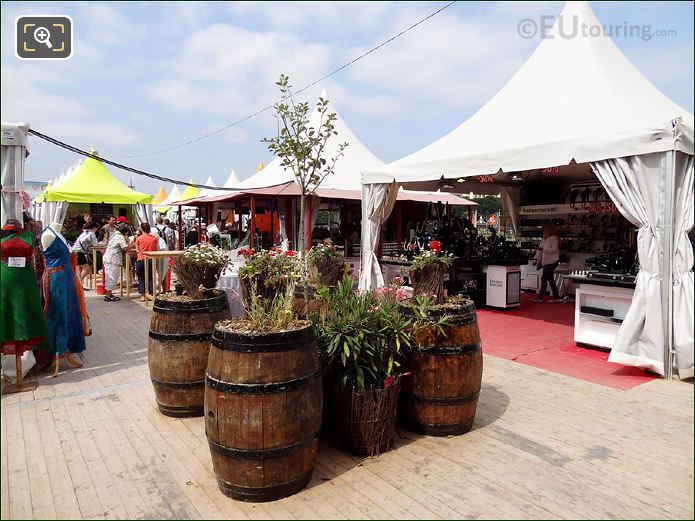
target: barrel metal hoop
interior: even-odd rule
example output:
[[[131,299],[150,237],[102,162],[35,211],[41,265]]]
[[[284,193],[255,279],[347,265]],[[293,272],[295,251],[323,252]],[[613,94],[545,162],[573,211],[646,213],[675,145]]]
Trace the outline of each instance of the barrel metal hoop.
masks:
[[[435,424],[420,422],[413,420],[407,420],[399,419],[399,425],[404,428],[411,431],[431,436],[447,436],[464,434],[470,431],[475,420],[472,418],[464,422],[452,424]]]
[[[442,346],[421,348],[421,349],[415,352],[415,354],[426,355],[460,355],[474,352],[482,348],[481,342],[479,341],[474,343],[461,346]]]
[[[202,405],[182,406],[170,406],[159,403],[158,404],[159,411],[164,415],[171,417],[176,417],[180,418],[189,417],[198,417],[204,415],[204,408]]]
[[[310,384],[320,376],[320,370],[318,370],[302,378],[283,382],[259,383],[253,383],[245,384],[222,381],[211,376],[206,371],[205,385],[208,387],[217,391],[233,394],[250,394],[254,395],[273,394],[298,390],[304,388]]]
[[[170,334],[160,333],[149,331],[149,337],[156,340],[169,341],[189,341],[206,340],[210,340],[212,333],[208,332],[207,333],[187,334]]]
[[[225,304],[210,307],[194,308],[185,309],[183,308],[165,308],[157,306],[153,306],[153,311],[157,313],[168,315],[191,314],[200,314],[207,313],[222,312],[227,310],[227,305]]]
[[[295,453],[318,442],[318,433],[314,436],[290,445],[283,447],[261,450],[253,450],[241,449],[225,446],[217,443],[208,437],[209,447],[214,451],[223,455],[239,459],[250,460],[261,460],[277,458],[287,456]]]
[[[191,389],[204,388],[205,384],[204,380],[197,381],[183,382],[175,382],[163,381],[151,378],[152,384],[156,386],[161,388],[178,389]]]
[[[471,402],[478,398],[479,394],[479,391],[467,395],[455,397],[430,397],[420,396],[401,391],[401,395],[403,399],[409,400],[414,403],[421,403],[435,405],[458,405]]]
[[[295,479],[281,484],[269,487],[246,487],[232,484],[217,476],[218,485],[223,494],[237,500],[251,502],[263,502],[272,501],[286,497],[295,493],[304,488],[310,482],[313,470],[312,469]]]
[[[246,353],[256,353],[281,352],[290,351],[307,347],[307,342],[298,343],[296,342],[288,343],[282,343],[268,344],[264,343],[252,344],[242,344],[232,340],[224,340],[219,338],[213,334],[211,338],[212,345],[218,349]]]

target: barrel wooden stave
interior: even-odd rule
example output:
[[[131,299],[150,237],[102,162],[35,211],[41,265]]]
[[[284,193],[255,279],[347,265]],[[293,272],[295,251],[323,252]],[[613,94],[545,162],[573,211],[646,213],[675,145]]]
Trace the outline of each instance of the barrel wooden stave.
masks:
[[[455,325],[447,329],[446,337],[439,337],[433,328],[426,328],[416,334],[416,342],[424,348],[408,353],[405,366],[413,373],[404,379],[398,410],[399,423],[406,428],[423,434],[443,436],[463,434],[471,429],[473,423],[482,381],[483,363],[480,335],[474,309],[463,313],[453,314],[452,319]]]
[[[302,489],[310,479],[318,445],[318,434],[321,427],[322,389],[315,341],[312,336],[305,344],[287,345],[287,351],[245,352],[216,348],[213,342],[208,362],[208,374],[205,392],[205,421],[214,469],[221,491],[230,497],[246,501],[270,501],[293,494]],[[257,342],[259,347],[264,343],[259,337],[248,344]],[[225,385],[231,390],[222,390]]]
[[[172,303],[156,299],[151,320],[148,347],[148,363],[156,399],[160,412],[165,415],[175,417],[203,416],[203,412],[205,371],[210,344],[210,336],[216,322],[230,317],[226,296],[223,292],[213,298],[193,302],[188,310],[185,302]]]

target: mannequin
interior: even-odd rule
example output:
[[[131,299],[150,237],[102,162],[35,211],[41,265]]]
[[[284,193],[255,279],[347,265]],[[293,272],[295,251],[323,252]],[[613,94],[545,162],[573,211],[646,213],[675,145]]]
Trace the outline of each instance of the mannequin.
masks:
[[[50,227],[55,233],[51,233],[48,228],[44,231],[41,237],[41,244],[44,251],[48,249],[55,239],[58,237],[65,243],[68,244],[61,233],[62,229],[62,224],[57,222],[51,222]]]
[[[42,308],[40,295],[33,263],[35,237],[33,232],[24,229],[16,219],[10,219],[3,227],[0,236],[0,251],[1,255],[0,272],[0,349],[3,354],[10,355],[14,354],[17,379],[17,389],[23,389],[22,355],[26,352],[42,346],[41,344],[49,335],[48,325]],[[25,222],[31,220],[25,215]]]
[[[55,363],[54,377],[58,375],[61,358],[65,358],[69,366],[76,368],[82,367],[81,363],[74,359],[73,353],[85,351],[85,329],[81,301],[83,297],[75,285],[75,276],[71,261],[71,256],[67,243],[61,233],[62,227],[61,223],[53,222],[44,231],[41,238],[42,249],[46,260],[46,268],[43,279],[45,302],[44,308],[48,318],[50,337],[50,347]]]

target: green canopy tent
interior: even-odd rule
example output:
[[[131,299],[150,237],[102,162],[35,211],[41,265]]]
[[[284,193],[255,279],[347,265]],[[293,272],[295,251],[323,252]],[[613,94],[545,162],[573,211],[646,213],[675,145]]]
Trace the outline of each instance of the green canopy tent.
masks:
[[[151,213],[145,205],[151,205],[153,199],[151,195],[135,191],[114,177],[101,162],[93,158],[86,158],[82,164],[68,177],[56,187],[50,186],[35,200],[43,206],[40,212],[41,219],[46,225],[52,222],[62,222],[67,212],[67,204],[72,203],[90,203],[134,205],[136,214],[139,220],[149,222]],[[92,149],[90,153],[97,155],[96,150]]]

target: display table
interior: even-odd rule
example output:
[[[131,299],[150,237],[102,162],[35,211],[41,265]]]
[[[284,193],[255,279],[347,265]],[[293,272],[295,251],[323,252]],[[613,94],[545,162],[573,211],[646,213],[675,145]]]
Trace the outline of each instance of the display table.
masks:
[[[620,326],[631,304],[634,292],[635,283],[619,281],[596,280],[586,276],[572,276],[571,279],[580,285],[575,294],[575,308],[574,341],[579,344],[584,344],[609,350],[611,349]]]
[[[486,305],[492,307],[506,309],[520,307],[521,281],[521,274],[520,263],[512,265],[488,264],[482,264],[482,270],[486,275]]]
[[[147,307],[150,300],[154,301],[161,288],[161,281],[159,271],[159,261],[164,258],[175,258],[181,255],[184,251],[152,251],[144,252],[145,261],[144,290],[145,304]],[[150,284],[152,280],[152,293],[149,293],[148,289]],[[151,264],[146,261],[151,259],[152,273],[150,273],[149,266]]]

